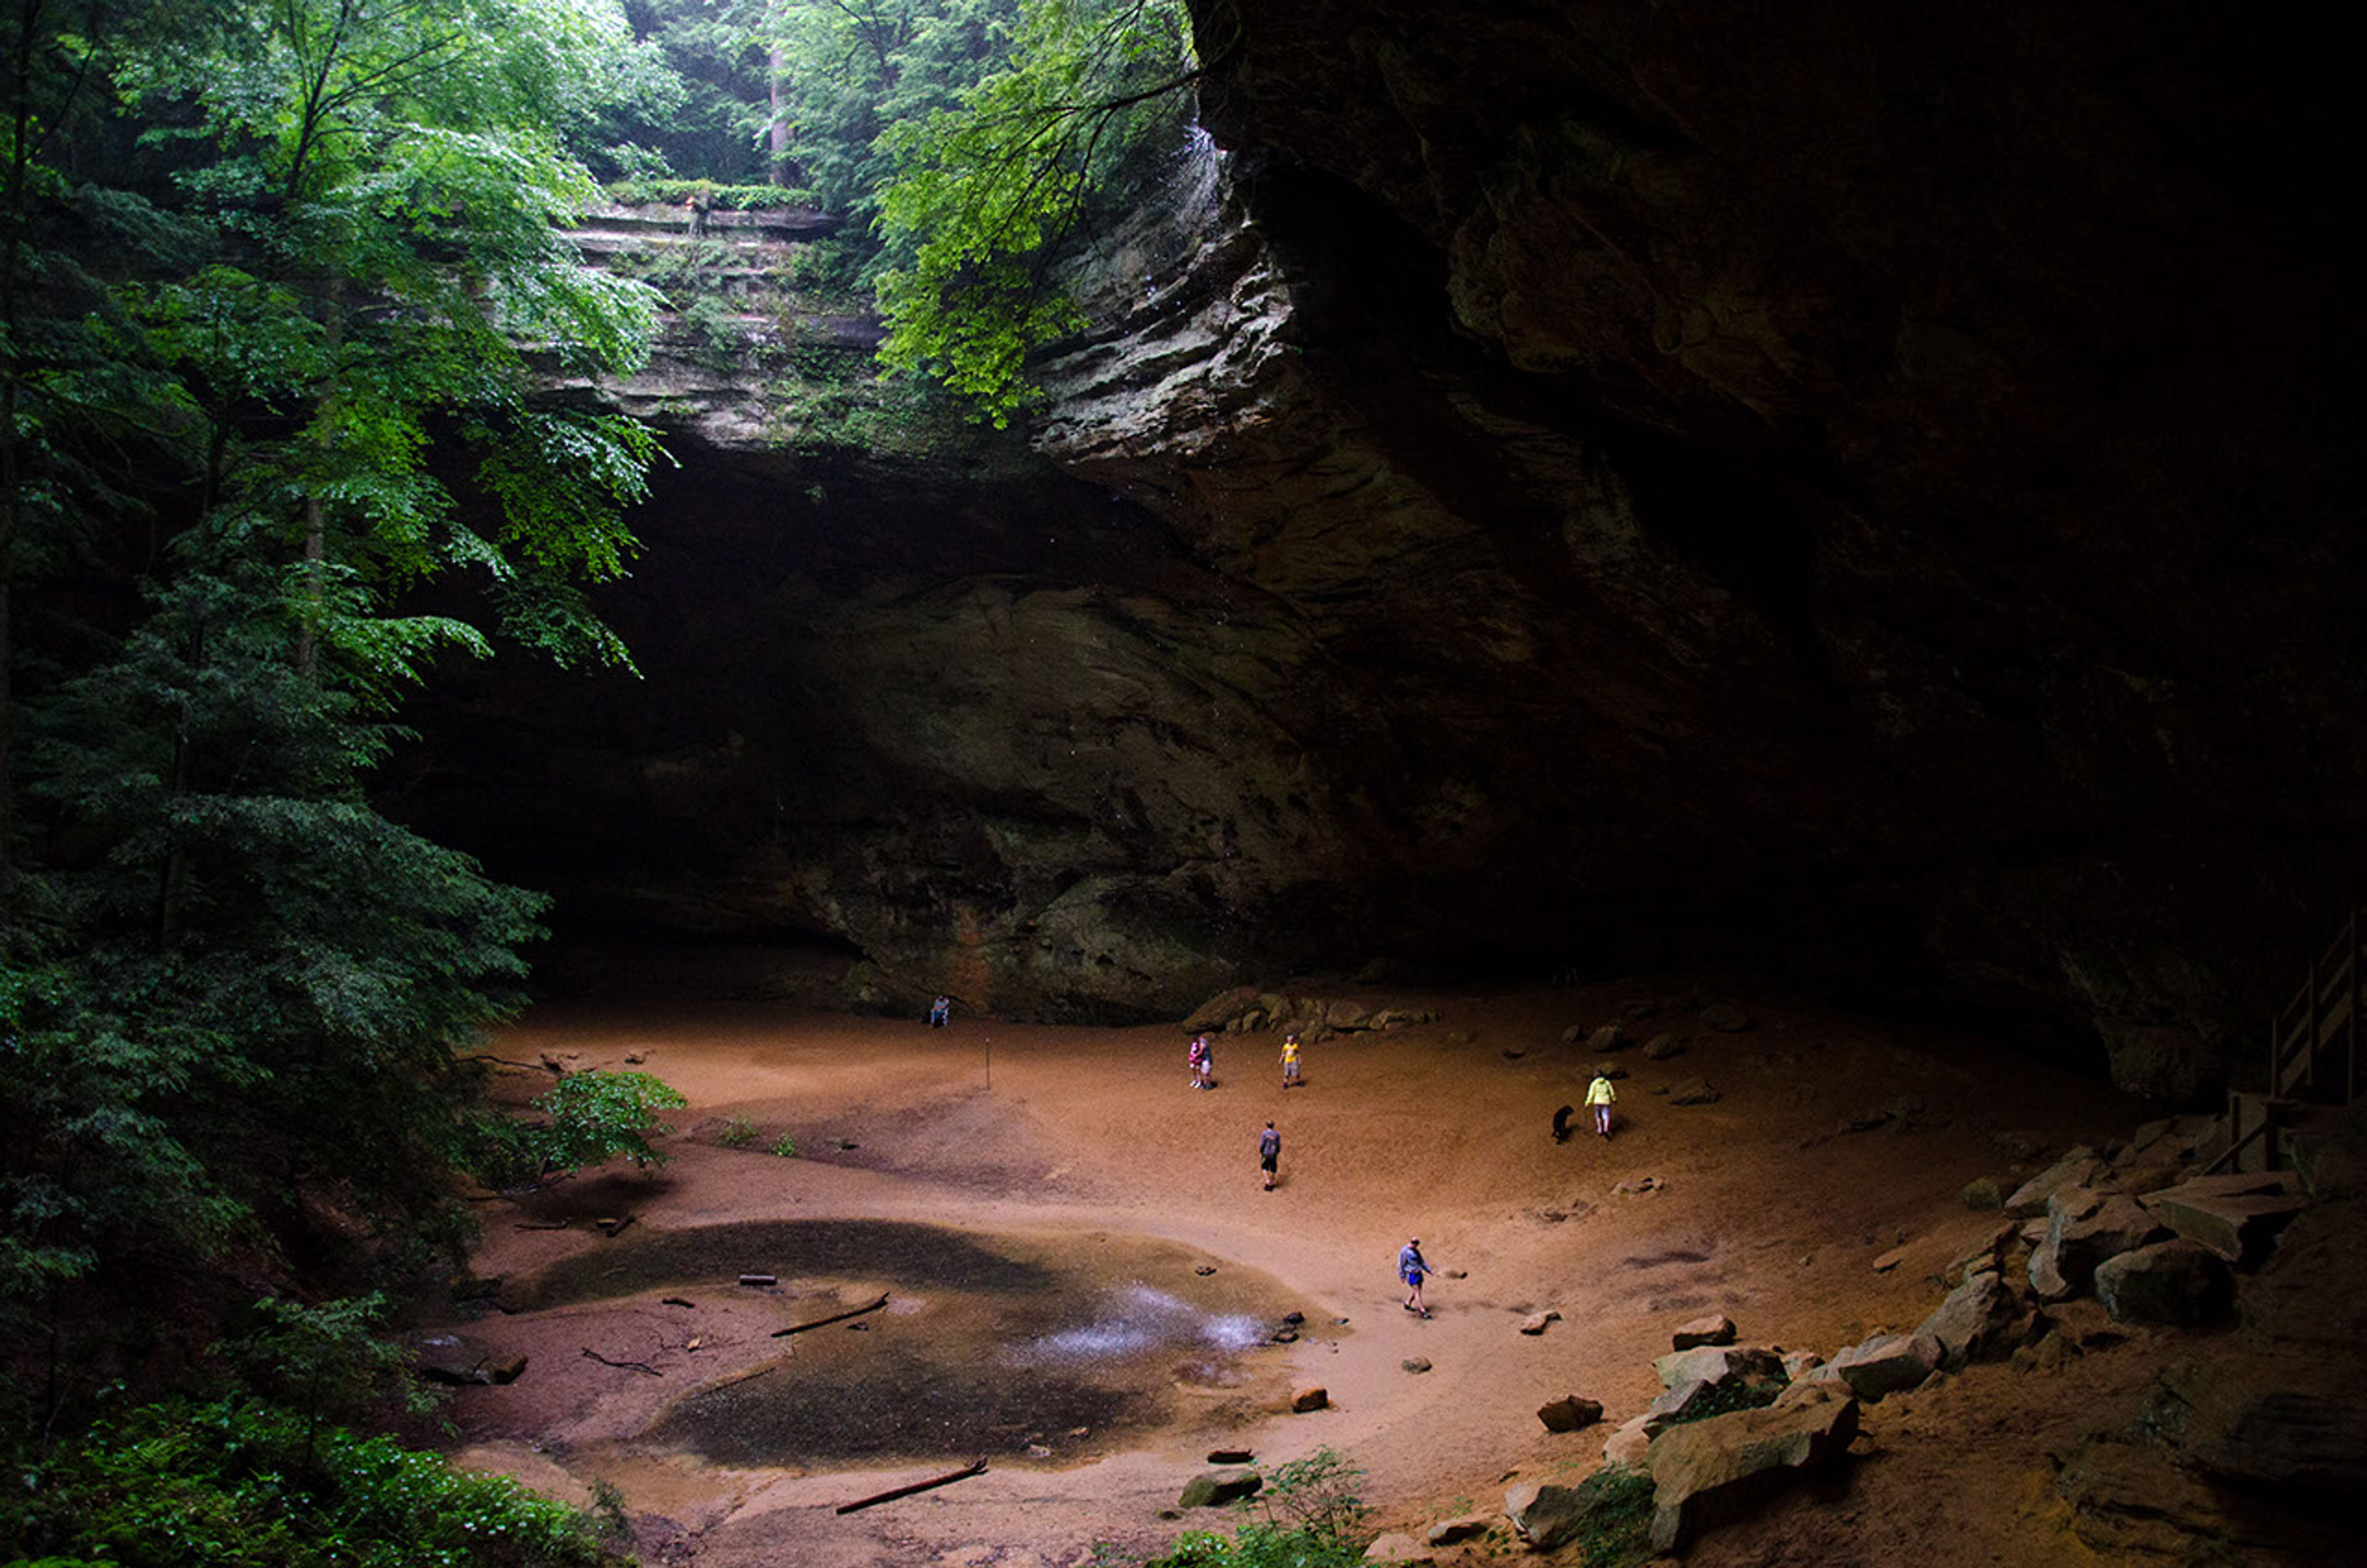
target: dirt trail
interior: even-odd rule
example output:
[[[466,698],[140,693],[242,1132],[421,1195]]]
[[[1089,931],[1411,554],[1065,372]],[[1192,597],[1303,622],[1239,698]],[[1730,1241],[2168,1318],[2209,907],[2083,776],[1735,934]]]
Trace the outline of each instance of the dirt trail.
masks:
[[[523,1286],[538,1269],[654,1235],[764,1220],[916,1220],[991,1235],[1143,1235],[1265,1276],[1308,1320],[1298,1344],[1253,1351],[1256,1399],[1177,1397],[1175,1424],[1120,1446],[1045,1433],[1048,1460],[1003,1434],[983,1476],[867,1512],[838,1517],[837,1504],[949,1467],[936,1459],[828,1470],[712,1465],[647,1436],[669,1404],[779,1351],[769,1331],[801,1311],[881,1289],[878,1278],[784,1279],[788,1302],[722,1286],[668,1307],[654,1291],[486,1319],[470,1328],[534,1357],[527,1378],[458,1400],[464,1460],[578,1498],[595,1478],[620,1489],[650,1561],[823,1568],[1052,1568],[1078,1562],[1095,1539],[1147,1545],[1184,1527],[1158,1517],[1213,1445],[1249,1447],[1267,1464],[1330,1444],[1365,1469],[1383,1522],[1401,1527],[1500,1502],[1505,1477],[1571,1480],[1594,1468],[1606,1427],[1554,1438],[1533,1412],[1563,1392],[1600,1400],[1615,1423],[1659,1392],[1649,1366],[1678,1323],[1713,1310],[1733,1316],[1748,1341],[1830,1352],[1882,1326],[1912,1327],[1939,1299],[1931,1276],[1993,1216],[1968,1215],[1956,1194],[1975,1176],[2010,1174],[1993,1135],[2010,1129],[2040,1150],[2126,1134],[2145,1108],[1971,1037],[1866,1022],[1735,988],[1754,1027],[1721,1034],[1660,1001],[1699,983],[1658,980],[1528,993],[1378,995],[1436,1010],[1434,1024],[1309,1044],[1304,1088],[1283,1091],[1270,1035],[1219,1037],[1215,1092],[1188,1089],[1179,1030],[1049,1028],[958,1019],[951,1029],[745,1005],[538,1011],[500,1043],[502,1056],[616,1067],[633,1056],[690,1097],[663,1174],[595,1173],[524,1204],[488,1203],[477,1270]],[[1854,1560],[1824,1540],[1817,1562],[2058,1563],[2067,1560],[2061,1524],[2044,1505],[2041,1454],[1968,1402],[1957,1423],[1938,1393],[1899,1405],[1894,1450],[1883,1418],[1840,1506],[1899,1516]],[[1605,1022],[1641,998],[1656,1007],[1630,1033],[1678,1032],[1688,1047],[1666,1062],[1623,1051],[1617,1135],[1551,1141],[1552,1111],[1580,1098],[1591,1056],[1560,1038],[1568,1024]],[[1437,1268],[1429,1322],[1402,1312],[1392,1258],[1416,1234]],[[1261,1190],[1254,1143],[1268,1117],[1284,1134],[1281,1187]],[[1285,1384],[1324,1384],[1332,1408],[1296,1417],[1277,1409]],[[1788,1562],[1781,1543],[1742,1531],[1732,1562]],[[1676,1107],[1659,1091],[1701,1077],[1720,1092],[1715,1104]],[[886,1354],[906,1325],[886,1314],[856,1354]],[[1838,1129],[1919,1105],[1904,1131]],[[1541,1337],[1515,1332],[1523,1315],[1550,1307],[1562,1314]],[[2064,1382],[2055,1397],[2074,1415],[2104,1393]],[[588,1222],[629,1212],[634,1227],[611,1242]],[[586,1345],[662,1373],[611,1368],[578,1354]],[[736,1149],[715,1141],[732,1117],[756,1134]],[[1616,1184],[1648,1175],[1659,1190],[1621,1196]],[[1877,1274],[1873,1260],[1905,1244],[1902,1261]],[[1726,1561],[1714,1536],[1692,1561]],[[766,1152],[786,1132],[799,1157]]]

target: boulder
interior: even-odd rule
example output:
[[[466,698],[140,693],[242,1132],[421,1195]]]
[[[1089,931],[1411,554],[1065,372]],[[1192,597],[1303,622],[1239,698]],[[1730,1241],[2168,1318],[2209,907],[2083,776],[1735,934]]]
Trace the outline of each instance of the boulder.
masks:
[[[523,1374],[529,1359],[524,1354],[497,1352],[471,1337],[447,1332],[421,1335],[413,1341],[413,1363],[418,1375],[429,1381],[457,1386],[487,1386],[510,1383]]]
[[[1686,1048],[1685,1043],[1674,1033],[1663,1032],[1652,1037],[1643,1047],[1643,1055],[1649,1060],[1663,1061],[1683,1053]]]
[[[1915,1331],[1937,1341],[1942,1348],[1941,1367],[1951,1371],[1962,1369],[1968,1361],[2003,1359],[2027,1339],[2036,1314],[2003,1281],[1996,1271],[1975,1272],[1946,1297]]]
[[[1649,1467],[1655,1487],[1650,1541],[1655,1551],[1680,1551],[1704,1529],[1743,1516],[1800,1478],[1840,1461],[1858,1428],[1858,1403],[1840,1391],[1818,1391],[1774,1408],[1734,1412],[1676,1428],[1659,1438],[1649,1453]]]
[[[1535,1551],[1551,1551],[1577,1535],[1586,1511],[1578,1489],[1547,1483],[1525,1483],[1510,1488],[1506,1493],[1503,1512],[1520,1539]]]
[[[1685,1106],[1715,1103],[1722,1095],[1704,1079],[1694,1078],[1673,1087],[1670,1091],[1670,1100],[1672,1105]]]
[[[1751,1028],[1751,1021],[1742,1009],[1729,1002],[1716,1002],[1702,1009],[1696,1016],[1704,1026],[1721,1032],[1740,1032]]]
[[[1847,1385],[1849,1391],[1866,1403],[1874,1403],[1888,1394],[1916,1387],[1939,1368],[1945,1353],[1939,1340],[1925,1333],[1878,1335],[1836,1354],[1816,1376],[1832,1378]]]
[[[1433,1370],[1433,1363],[1425,1357],[1416,1356],[1400,1360],[1401,1370],[1410,1374],[1423,1374]]]
[[[2321,1506],[2355,1506],[2356,1498],[2367,1493],[2367,1407],[2357,1401],[2291,1389],[2273,1389],[2256,1393],[2242,1404],[2224,1429],[2193,1451],[2198,1465],[2214,1479]]]
[[[1608,1060],[1599,1060],[1590,1064],[1589,1072],[1591,1077],[1599,1077],[1615,1081],[1628,1078],[1628,1070],[1618,1062]]]
[[[1427,1545],[1434,1547],[1456,1544],[1484,1535],[1494,1523],[1493,1517],[1483,1514],[1468,1514],[1433,1524],[1426,1531],[1423,1538]]]
[[[1784,1352],[1782,1357],[1782,1366],[1785,1378],[1795,1383],[1826,1364],[1823,1357],[1812,1351],[1799,1350]]]
[[[2287,1177],[2272,1174],[2204,1176],[2149,1194],[2144,1207],[2177,1235],[2205,1246],[2229,1262],[2243,1267],[2259,1261],[2276,1235],[2306,1205]]]
[[[2233,1307],[2234,1280],[2226,1261],[2207,1247],[2181,1236],[2128,1250],[2098,1265],[2092,1278],[2097,1296],[2115,1321],[2194,1325],[2219,1320]]]
[[[2049,1226],[2031,1259],[2029,1273],[2032,1289],[2042,1300],[2059,1301],[2075,1296],[2088,1290],[2096,1267],[2108,1258],[2157,1239],[2165,1233],[2160,1221],[2135,1200],[2120,1193],[2102,1194],[2085,1188],[2064,1187],[2049,1198]]]
[[[1647,1438],[1657,1438],[1662,1432],[1693,1420],[1704,1418],[1707,1412],[1717,1408],[1721,1397],[1719,1387],[1699,1379],[1683,1382],[1653,1399],[1641,1418]]]
[[[1603,1406],[1599,1402],[1572,1394],[1565,1394],[1540,1406],[1535,1414],[1548,1432],[1564,1433],[1578,1430],[1599,1422],[1603,1414]]]
[[[1437,1559],[1430,1547],[1407,1534],[1393,1532],[1378,1536],[1368,1546],[1362,1560],[1367,1562],[1399,1565],[1403,1568],[1434,1564]]]
[[[1733,1345],[1737,1336],[1737,1328],[1731,1319],[1717,1314],[1693,1319],[1679,1327],[1672,1334],[1673,1349],[1680,1352],[1702,1347],[1725,1347]]]
[[[1997,1210],[2003,1206],[2006,1195],[2000,1182],[1993,1177],[1980,1177],[1967,1183],[1960,1191],[1960,1197],[1965,1207],[1975,1211]]]
[[[1548,1325],[1560,1319],[1561,1314],[1556,1310],[1548,1310],[1530,1314],[1519,1325],[1518,1333],[1531,1337],[1543,1335]]]
[[[1646,1461],[1654,1432],[1648,1431],[1648,1416],[1639,1416],[1624,1423],[1614,1429],[1605,1440],[1603,1451],[1605,1465],[1630,1468],[1641,1468]]]
[[[2007,1250],[2018,1238],[2019,1224],[2006,1220],[1950,1262],[1943,1277],[1950,1285],[1960,1285],[1973,1275],[1985,1271],[2002,1272],[2002,1259]]]
[[[1622,1049],[1627,1044],[1621,1023],[1612,1021],[1592,1031],[1586,1036],[1585,1046],[1590,1052],[1611,1052]]]
[[[1257,1472],[1245,1469],[1222,1469],[1205,1472],[1187,1483],[1179,1496],[1179,1506],[1184,1508],[1220,1506],[1239,1499],[1255,1495],[1263,1487],[1263,1478]]]
[[[1328,1404],[1328,1390],[1318,1385],[1300,1388],[1292,1394],[1290,1408],[1295,1413],[1308,1413],[1325,1408]]]
[[[1664,1190],[1665,1184],[1654,1175],[1641,1175],[1624,1179],[1614,1186],[1612,1190],[1614,1195],[1627,1196],[1641,1195]]]
[[[2097,1176],[2102,1168],[2093,1150],[2080,1145],[2014,1190],[2004,1201],[2008,1216],[2017,1219],[2032,1219],[2047,1213],[2050,1197],[2062,1186],[2084,1185]]]
[[[1719,1344],[1678,1350],[1656,1359],[1653,1368],[1666,1388],[1673,1389],[1684,1382],[1699,1381],[1716,1386],[1734,1381],[1777,1382],[1784,1381],[1780,1353],[1768,1349]]]

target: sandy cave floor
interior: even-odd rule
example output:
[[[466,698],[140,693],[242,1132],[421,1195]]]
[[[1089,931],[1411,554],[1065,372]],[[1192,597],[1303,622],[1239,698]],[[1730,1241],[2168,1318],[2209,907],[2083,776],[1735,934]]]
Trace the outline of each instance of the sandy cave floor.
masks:
[[[1854,1020],[1734,986],[1755,1027],[1722,1035],[1666,1007],[1629,1032],[1678,1032],[1689,1049],[1663,1063],[1625,1049],[1616,1136],[1551,1141],[1551,1112],[1580,1099],[1590,1056],[1561,1032],[1614,1019],[1630,1003],[1699,993],[1699,981],[1662,980],[1513,993],[1369,993],[1437,1012],[1433,1024],[1310,1043],[1304,1088],[1281,1089],[1271,1035],[1219,1036],[1215,1092],[1188,1089],[1177,1027],[1067,1028],[958,1020],[949,1029],[742,1003],[538,1010],[495,1044],[502,1057],[652,1071],[687,1095],[663,1172],[591,1172],[525,1201],[486,1201],[477,1273],[503,1277],[502,1310],[460,1326],[532,1361],[518,1382],[458,1396],[459,1460],[583,1502],[595,1480],[620,1491],[646,1562],[831,1567],[1067,1568],[1101,1540],[1144,1547],[1221,1518],[1160,1519],[1213,1447],[1250,1448],[1269,1466],[1329,1444],[1364,1469],[1379,1526],[1402,1529],[1498,1505],[1511,1480],[1577,1481],[1598,1464],[1603,1436],[1659,1392],[1649,1364],[1682,1321],[1723,1311],[1750,1342],[1831,1352],[1883,1327],[1911,1328],[1940,1299],[1939,1270],[1997,1222],[1957,1198],[1975,1176],[2010,1177],[2071,1143],[2124,1137],[2152,1111],[1970,1035]],[[982,1476],[847,1517],[836,1505],[953,1467],[942,1454],[810,1463],[703,1461],[679,1441],[683,1409],[781,1379],[758,1371],[791,1347],[798,1377],[826,1364],[856,1381],[1014,1303],[904,1285],[857,1259],[806,1260],[776,1235],[706,1229],[821,1220],[919,1221],[1076,1256],[1119,1245],[1115,1271],[1189,1298],[1221,1285],[1236,1293],[1211,1307],[1264,1319],[1294,1306],[1308,1320],[1299,1343],[1243,1349],[1224,1374],[1196,1381],[1179,1364],[1146,1433],[1059,1427],[950,1439],[990,1461]],[[1704,1540],[1693,1563],[2063,1564],[2099,1560],[2067,1532],[2045,1450],[2132,1403],[2161,1350],[2143,1336],[2044,1379],[1996,1366],[1870,1408],[1849,1477]],[[1428,1322],[1403,1313],[1392,1260],[1412,1234],[1440,1269]],[[1564,1392],[1602,1401],[1605,1426],[1554,1437],[1534,1411]],[[887,1291],[889,1308],[785,1341],[771,1332]],[[1261,1191],[1254,1139],[1269,1116],[1284,1135],[1281,1187]],[[1909,1096],[1924,1106],[1908,1130],[1836,1131]],[[662,1285],[623,1263],[665,1246],[689,1268]],[[1721,1091],[1715,1105],[1677,1108],[1654,1090],[1702,1077]],[[736,1285],[759,1251],[780,1274],[772,1292]],[[1331,1408],[1290,1416],[1288,1391],[1323,1384]],[[1475,1563],[1525,1555],[1485,1541],[1441,1556]],[[1515,1332],[1523,1316],[1550,1307],[1562,1314],[1541,1337]],[[2018,1165],[1999,1149],[1998,1133],[2023,1134],[2036,1153]],[[596,1281],[556,1295],[538,1285],[569,1271]],[[717,1141],[733,1117],[757,1134],[741,1148]],[[1648,1174],[1662,1190],[1624,1197],[1613,1186]],[[507,1087],[522,1099],[548,1076],[519,1072]],[[611,1240],[592,1221],[626,1215],[632,1224]],[[799,1157],[768,1152],[786,1132]]]

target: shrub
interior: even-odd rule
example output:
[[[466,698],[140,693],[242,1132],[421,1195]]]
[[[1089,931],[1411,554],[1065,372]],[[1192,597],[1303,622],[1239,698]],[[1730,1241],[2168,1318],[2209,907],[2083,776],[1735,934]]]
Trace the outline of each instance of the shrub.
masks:
[[[592,1520],[506,1478],[463,1475],[431,1455],[341,1428],[311,1429],[305,1416],[271,1405],[167,1402],[144,1406],[17,1468],[19,1483],[0,1490],[0,1559],[31,1555],[95,1560],[117,1568],[207,1568],[226,1563],[289,1568],[603,1568],[623,1561],[604,1552]]]
[[[717,1142],[727,1147],[737,1148],[743,1147],[754,1141],[757,1132],[753,1121],[744,1115],[734,1115],[726,1119],[720,1131],[717,1135]]]

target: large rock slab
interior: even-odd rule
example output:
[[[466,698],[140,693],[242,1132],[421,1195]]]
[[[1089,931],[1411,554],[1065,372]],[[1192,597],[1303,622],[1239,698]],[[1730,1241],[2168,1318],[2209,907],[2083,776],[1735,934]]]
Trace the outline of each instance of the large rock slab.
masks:
[[[2206,1324],[2223,1318],[2234,1304],[2234,1281],[2227,1262],[2209,1247],[2182,1236],[2142,1247],[2109,1258],[2096,1268],[2093,1280],[2096,1295],[2115,1320],[2187,1325]]]
[[[1739,1517],[1796,1481],[1840,1460],[1858,1429],[1858,1402],[1843,1393],[1820,1391],[1773,1408],[1737,1412],[1682,1427],[1660,1435],[1649,1452],[1649,1468],[1656,1488],[1650,1543],[1657,1551],[1680,1551],[1707,1528]]]
[[[1928,1333],[1920,1333],[1878,1335],[1836,1354],[1828,1364],[1812,1374],[1814,1382],[1837,1381],[1846,1385],[1851,1393],[1871,1404],[1891,1393],[1916,1387],[1940,1367],[1945,1353],[1940,1341]]]
[[[2102,1162],[2092,1150],[2083,1146],[2074,1148],[2044,1170],[2021,1185],[2004,1200],[2005,1213],[2013,1219],[2033,1219],[2048,1212],[2049,1201],[2057,1190],[2067,1186],[2081,1186],[2093,1179],[2102,1170]]]
[[[2282,1176],[2230,1174],[2200,1178],[2149,1194],[2143,1201],[2151,1213],[2176,1234],[2210,1248],[2228,1262],[2245,1267],[2258,1262],[2279,1233],[2307,1203]]]
[[[1548,1432],[1565,1433],[1578,1430],[1600,1421],[1603,1415],[1603,1406],[1599,1402],[1573,1394],[1566,1394],[1543,1404],[1535,1414]]]
[[[2032,1290],[2044,1301],[2060,1301],[2078,1295],[2089,1289],[2096,1267],[2108,1258],[2144,1245],[2167,1234],[2161,1222],[2135,1200],[2121,1193],[2100,1193],[2086,1188],[2066,1187],[2050,1197],[2047,1232],[2032,1256],[2029,1270]]]
[[[522,1375],[529,1360],[526,1355],[495,1350],[469,1336],[446,1331],[421,1335],[412,1342],[413,1364],[417,1374],[428,1381],[456,1386],[487,1386],[510,1383]]]
[[[1689,1382],[1701,1382],[1715,1387],[1735,1380],[1780,1382],[1784,1380],[1781,1354],[1771,1349],[1727,1345],[1705,1345],[1657,1357],[1653,1368],[1665,1388],[1673,1389]]]

